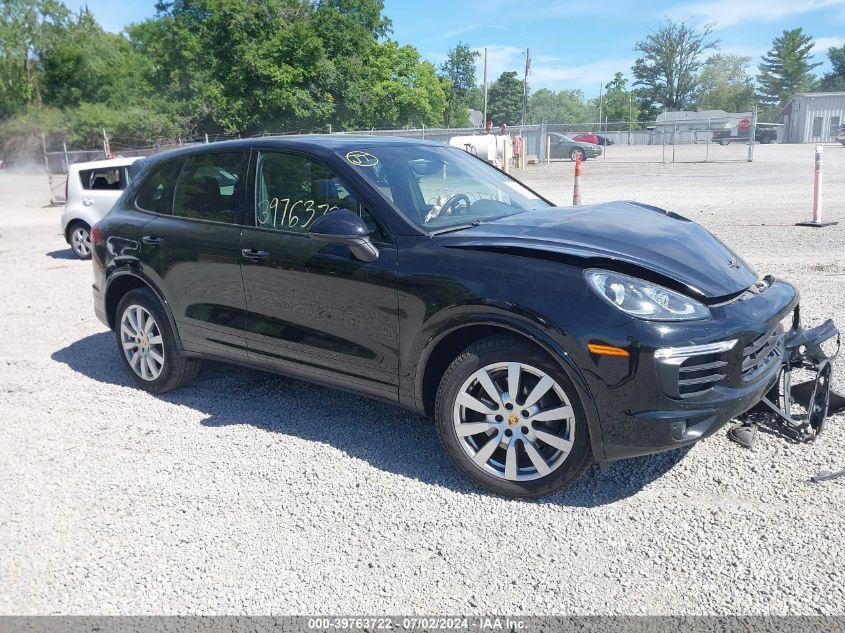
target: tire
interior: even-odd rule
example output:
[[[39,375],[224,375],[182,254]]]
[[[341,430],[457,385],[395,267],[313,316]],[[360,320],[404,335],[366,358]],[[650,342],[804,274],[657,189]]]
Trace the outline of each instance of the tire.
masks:
[[[69,226],[68,231],[69,243],[74,254],[79,260],[87,260],[91,258],[92,249],[90,233],[90,228],[85,222],[79,221],[75,221]]]
[[[119,358],[137,386],[152,393],[164,393],[194,381],[200,370],[202,361],[188,358],[181,353],[163,306],[151,290],[144,288],[132,290],[122,297],[118,305],[115,320],[115,333]],[[153,324],[147,325],[150,318]]]
[[[581,159],[582,161],[586,159],[584,152],[584,151],[578,148],[573,148],[570,152],[570,158],[573,162],[577,160],[577,157],[580,153]]]
[[[495,335],[480,340],[468,347],[450,365],[442,377],[435,400],[435,423],[440,440],[450,461],[469,479],[487,491],[509,497],[533,497],[547,495],[562,489],[582,474],[592,461],[586,414],[572,382],[562,369],[544,352],[525,341],[509,335]],[[513,403],[507,390],[513,375],[519,396]],[[468,423],[478,432],[470,435]],[[538,385],[541,395],[533,393]],[[497,394],[489,393],[488,388],[496,390]]]
[[[729,143],[730,142],[725,140],[721,140],[720,139],[719,144],[723,146],[727,146]]]

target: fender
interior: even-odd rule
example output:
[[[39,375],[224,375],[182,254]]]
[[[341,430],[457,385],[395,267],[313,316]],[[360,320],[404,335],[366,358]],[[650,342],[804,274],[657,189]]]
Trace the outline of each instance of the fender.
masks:
[[[426,368],[432,352],[443,339],[453,333],[465,328],[483,325],[491,325],[506,329],[526,337],[539,346],[552,357],[571,380],[577,391],[586,414],[593,454],[596,459],[601,460],[605,457],[603,437],[599,416],[595,403],[595,398],[583,374],[564,347],[544,330],[533,324],[506,315],[490,313],[476,314],[468,318],[461,318],[459,322],[452,320],[427,341],[421,353],[415,376],[414,395],[418,402],[423,402],[423,384]]]
[[[170,307],[164,295],[153,281],[147,275],[137,268],[132,268],[126,267],[113,271],[108,277],[104,294],[104,298],[106,305],[108,305],[109,293],[113,283],[117,280],[128,277],[132,277],[140,281],[152,291],[162,305],[175,339],[178,349],[183,352],[183,347],[177,326]]]

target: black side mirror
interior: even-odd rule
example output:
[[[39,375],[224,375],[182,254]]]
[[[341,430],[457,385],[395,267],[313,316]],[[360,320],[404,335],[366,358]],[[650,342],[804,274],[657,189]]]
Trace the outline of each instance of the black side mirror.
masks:
[[[375,261],[379,257],[379,252],[369,239],[369,231],[365,223],[357,214],[345,209],[338,209],[322,216],[313,222],[308,232],[309,238],[319,242],[345,245],[349,249],[353,256],[362,261],[369,262]]]

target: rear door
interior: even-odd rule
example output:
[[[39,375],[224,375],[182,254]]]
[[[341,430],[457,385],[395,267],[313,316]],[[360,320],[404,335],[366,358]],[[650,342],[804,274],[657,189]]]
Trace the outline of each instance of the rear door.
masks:
[[[127,171],[125,165],[115,167],[103,167],[80,171],[79,176],[82,187],[82,206],[93,208],[97,217],[101,218],[109,212],[127,185]]]
[[[239,245],[242,228],[242,207],[244,175],[247,169],[248,151],[219,151],[187,156],[162,166],[140,188],[136,203],[139,208],[157,213],[153,221],[146,225],[141,238],[141,248],[151,276],[164,293],[171,307],[183,345],[187,350],[238,358],[246,358],[244,331],[246,308],[240,266]]]
[[[272,151],[259,151],[254,156],[253,226],[245,226],[241,243],[242,267],[247,307],[247,337],[251,360],[311,378],[323,379],[394,400],[398,398],[398,327],[397,254],[395,246],[352,190],[329,168],[309,155]],[[371,228],[371,237],[381,253],[375,262],[363,262],[353,257],[346,247],[315,242],[306,233],[315,219],[342,207],[360,214]]]

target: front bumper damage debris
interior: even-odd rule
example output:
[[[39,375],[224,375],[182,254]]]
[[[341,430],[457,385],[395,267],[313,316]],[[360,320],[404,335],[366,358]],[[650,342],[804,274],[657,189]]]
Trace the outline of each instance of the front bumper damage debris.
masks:
[[[826,418],[829,414],[845,411],[845,397],[832,389],[833,361],[839,353],[841,334],[830,318],[818,327],[804,329],[797,326],[798,317],[797,313],[792,328],[785,335],[781,369],[778,379],[772,388],[755,407],[748,412],[749,416],[741,426],[733,428],[729,433],[730,438],[750,448],[756,436],[756,424],[753,420],[756,415],[764,414],[773,417],[778,429],[784,436],[801,443],[814,441],[823,431]],[[816,374],[813,379],[793,385],[792,372],[796,370],[807,370]],[[806,412],[795,413],[796,405]]]

